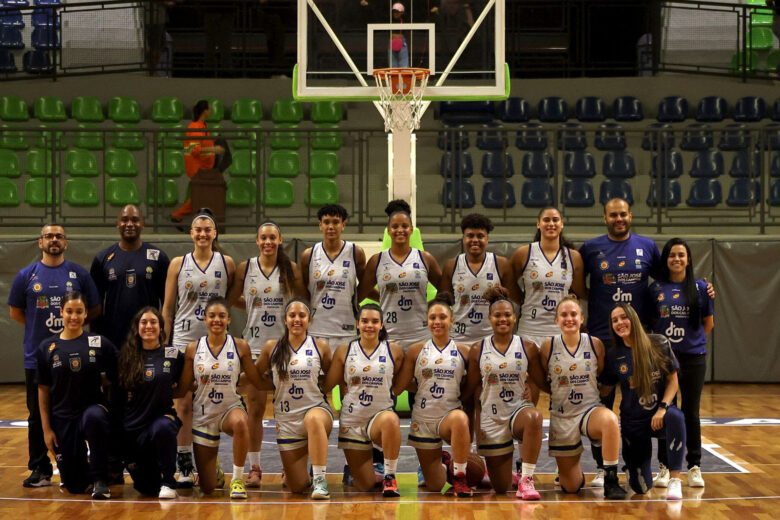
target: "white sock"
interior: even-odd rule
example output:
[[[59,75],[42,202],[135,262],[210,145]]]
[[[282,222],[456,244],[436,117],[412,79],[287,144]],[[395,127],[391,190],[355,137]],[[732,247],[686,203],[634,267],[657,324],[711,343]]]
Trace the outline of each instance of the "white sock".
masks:
[[[384,475],[395,475],[397,468],[398,459],[384,459]]]
[[[456,476],[460,474],[464,474],[465,476],[467,469],[467,462],[460,463],[454,462],[453,465],[453,471]]]
[[[605,458],[604,462],[604,465],[605,467],[610,466],[617,466],[619,461],[617,460],[607,460]]]
[[[187,453],[191,454],[192,452],[192,447],[191,445],[188,445],[184,446],[177,446],[177,453]]]
[[[244,471],[244,466],[241,466],[233,465],[232,481],[233,480],[243,479]]]
[[[314,479],[315,478],[320,477],[320,476],[324,478],[326,474],[326,466],[324,465],[312,465],[312,470]]]
[[[522,462],[521,467],[521,475],[522,477],[533,476],[536,466],[536,464],[531,464]]]
[[[261,467],[261,462],[260,451],[256,451],[258,452],[248,452],[248,458],[250,466],[250,467],[256,465],[256,466]]]

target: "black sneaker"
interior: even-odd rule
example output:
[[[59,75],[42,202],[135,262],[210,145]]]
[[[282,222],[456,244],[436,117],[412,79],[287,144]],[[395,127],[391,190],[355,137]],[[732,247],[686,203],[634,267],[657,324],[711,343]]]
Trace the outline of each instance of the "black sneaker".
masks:
[[[32,471],[30,475],[23,482],[23,487],[29,488],[44,487],[51,486],[52,484],[51,480],[52,474],[50,473],[46,474],[36,469]]]
[[[626,498],[627,492],[620,486],[616,467],[609,468],[605,468],[604,487],[604,498],[610,500],[621,500]]]
[[[110,490],[108,486],[104,481],[99,480],[94,483],[91,496],[93,500],[106,500],[111,498],[111,494]]]
[[[179,469],[179,475],[177,479],[177,488],[184,489],[188,489],[194,487],[194,474],[193,476],[194,467],[192,453],[177,453],[177,465]]]

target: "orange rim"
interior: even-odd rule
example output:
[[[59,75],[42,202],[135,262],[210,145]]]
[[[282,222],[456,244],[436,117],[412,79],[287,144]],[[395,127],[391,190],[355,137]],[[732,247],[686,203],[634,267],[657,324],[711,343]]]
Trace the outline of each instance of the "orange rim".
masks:
[[[408,94],[415,82],[419,82],[427,78],[430,74],[430,70],[423,68],[381,68],[373,70],[373,74],[384,86],[386,83],[386,78],[390,77],[390,86],[392,94]]]

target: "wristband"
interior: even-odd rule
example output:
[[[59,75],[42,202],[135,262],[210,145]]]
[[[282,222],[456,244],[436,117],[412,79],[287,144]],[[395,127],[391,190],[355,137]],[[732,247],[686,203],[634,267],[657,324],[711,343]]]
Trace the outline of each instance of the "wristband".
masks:
[[[665,410],[667,410],[669,405],[666,402],[662,401],[660,402],[659,403],[659,408],[661,408]]]

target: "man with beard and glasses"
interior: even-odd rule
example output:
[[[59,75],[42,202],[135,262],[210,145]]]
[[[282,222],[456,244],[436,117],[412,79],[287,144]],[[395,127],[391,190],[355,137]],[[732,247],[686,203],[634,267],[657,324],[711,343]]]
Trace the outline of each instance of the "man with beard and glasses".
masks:
[[[29,452],[28,469],[32,472],[23,482],[23,487],[42,487],[51,485],[52,467],[44,440],[38,401],[38,388],[36,374],[37,365],[36,358],[37,349],[43,340],[62,331],[61,302],[66,293],[77,291],[86,297],[89,319],[99,315],[99,300],[96,288],[86,269],[64,258],[68,243],[64,228],[56,224],[44,225],[38,238],[38,246],[42,252],[42,259],[21,270],[14,279],[8,299],[11,318],[24,326],[24,361],[27,405],[28,411],[28,446]]]

